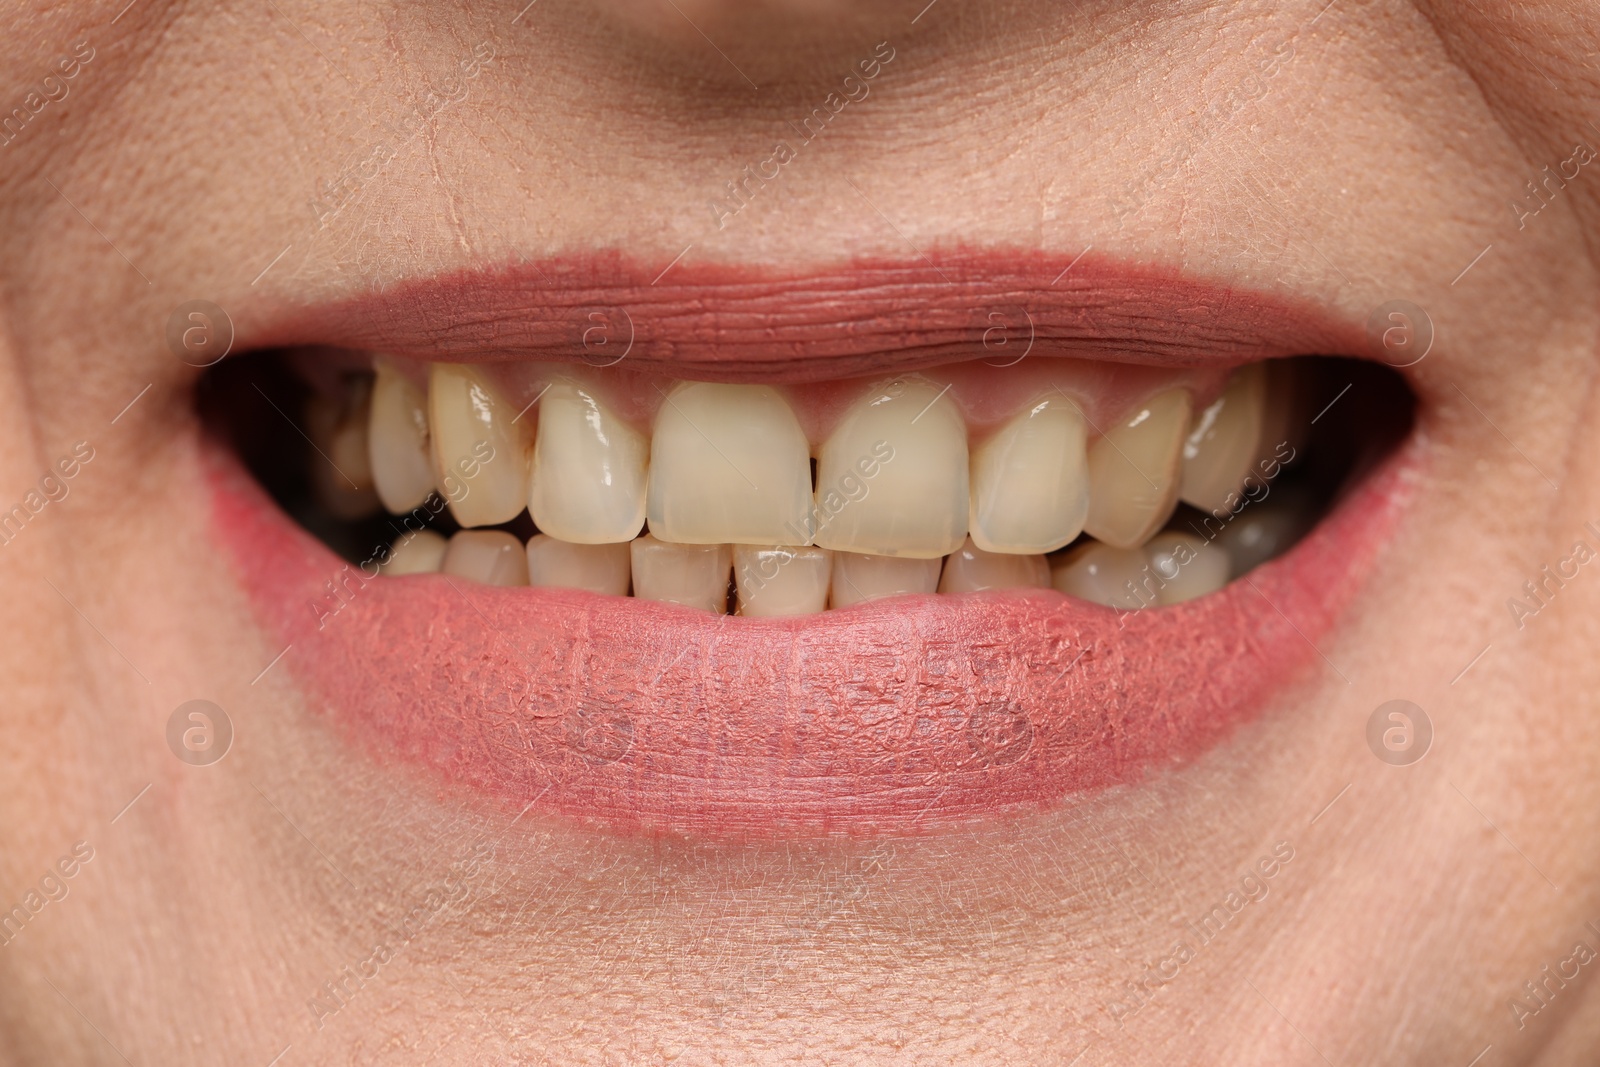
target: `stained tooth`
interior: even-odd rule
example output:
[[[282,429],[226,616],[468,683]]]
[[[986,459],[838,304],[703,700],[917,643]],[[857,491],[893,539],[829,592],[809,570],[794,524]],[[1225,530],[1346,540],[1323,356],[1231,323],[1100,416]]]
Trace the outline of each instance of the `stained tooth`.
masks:
[[[527,557],[522,545],[513,534],[497,530],[463,530],[451,536],[441,566],[443,573],[491,585],[504,586],[523,586],[528,584]]]
[[[1240,368],[1234,373],[1220,396],[1196,416],[1194,426],[1183,444],[1183,464],[1179,493],[1180,499],[1204,511],[1215,511],[1228,506],[1230,496],[1236,494],[1253,467],[1261,444],[1267,392],[1267,377],[1263,365],[1255,364]]]
[[[651,532],[662,539],[683,544],[809,544],[810,472],[808,442],[788,404],[776,390],[765,386],[688,382],[668,395],[659,411],[652,440],[647,507]]]
[[[815,509],[818,545],[839,551],[930,560],[955,552],[966,537],[969,505],[969,476],[965,421],[945,390],[920,379],[902,379],[872,390],[856,402],[820,450]]]
[[[1256,456],[1258,465],[1264,461],[1285,462],[1303,449],[1310,429],[1308,414],[1303,405],[1303,392],[1295,361],[1277,358],[1262,364],[1264,379],[1263,423]]]
[[[1070,543],[1081,531],[1090,504],[1085,421],[1080,411],[1067,400],[1042,400],[1015,418],[972,453],[971,540],[987,552],[1031,554],[1050,553]]]
[[[970,537],[961,547],[945,559],[938,589],[939,593],[962,593],[993,589],[1024,588],[1051,588],[1051,577],[1049,565],[1042,554],[1026,555],[988,552],[976,546]]]
[[[308,404],[306,415],[308,434],[320,454],[312,457],[311,480],[313,491],[320,504],[336,518],[355,519],[371,514],[378,509],[379,499],[373,488],[373,477],[366,450],[370,405],[370,384],[365,378],[349,382],[347,394],[340,396],[317,393]]]
[[[1073,551],[1065,561],[1053,569],[1052,584],[1060,592],[1109,607],[1131,609],[1146,606],[1145,602],[1129,588],[1130,581],[1136,588],[1146,575],[1147,557],[1140,548],[1121,548],[1092,541]]]
[[[526,545],[528,585],[580,589],[599,594],[623,596],[628,595],[631,567],[630,548],[627,542],[604,544],[573,544],[542,533],[531,538]]]
[[[646,474],[649,462],[649,442],[590,393],[569,382],[552,384],[540,402],[529,495],[529,512],[540,530],[569,543],[595,545],[629,541],[641,531],[645,516]]]
[[[422,390],[381,358],[376,364],[366,448],[375,488],[386,509],[395,515],[407,512],[421,505],[435,486],[435,475],[429,452],[427,398]]]
[[[665,542],[648,534],[630,542],[633,589],[636,598],[667,602],[721,614],[726,613],[729,580],[732,563],[730,545],[696,545]]]
[[[399,539],[392,545],[388,561],[381,565],[381,573],[392,576],[438,572],[441,568],[448,543],[445,537],[432,530],[421,530]]]
[[[1156,594],[1161,605],[1175,604],[1209,594],[1223,587],[1229,579],[1229,560],[1225,551],[1192,535],[1175,532],[1165,532],[1155,536],[1144,547],[1151,571],[1158,580]]]
[[[924,559],[841,552],[835,554],[831,586],[831,607],[844,608],[858,603],[904,594],[931,594],[937,590],[942,560],[935,558]]]
[[[526,418],[517,421],[518,412],[480,372],[469,365],[440,363],[431,367],[429,405],[433,458],[439,485],[458,523],[467,527],[491,525],[514,519],[525,507],[528,485],[528,463],[525,433]]]
[[[1186,390],[1175,389],[1156,395],[1120,420],[1089,451],[1090,506],[1083,530],[1095,538],[1114,547],[1130,548],[1140,545],[1162,526],[1175,505],[1182,445],[1190,420],[1190,399]]]
[[[740,614],[755,617],[787,616],[822,612],[827,606],[833,554],[825,549],[809,547],[734,545],[733,562]]]

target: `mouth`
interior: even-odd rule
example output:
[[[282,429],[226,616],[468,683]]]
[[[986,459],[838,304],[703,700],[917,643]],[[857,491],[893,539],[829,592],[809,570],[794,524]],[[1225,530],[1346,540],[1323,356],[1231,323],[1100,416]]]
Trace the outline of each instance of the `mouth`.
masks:
[[[389,292],[281,311],[200,380],[216,534],[305,700],[365,754],[505,802],[624,831],[754,836],[914,832],[1036,809],[1193,760],[1284,701],[1296,680],[1334,671],[1321,656],[1403,511],[1417,462],[1412,395],[1399,375],[1369,357],[1362,332],[1312,308],[1142,268],[1029,253],[962,253],[909,263],[862,261],[803,275],[678,265],[659,274],[615,256],[565,259],[410,284]]]

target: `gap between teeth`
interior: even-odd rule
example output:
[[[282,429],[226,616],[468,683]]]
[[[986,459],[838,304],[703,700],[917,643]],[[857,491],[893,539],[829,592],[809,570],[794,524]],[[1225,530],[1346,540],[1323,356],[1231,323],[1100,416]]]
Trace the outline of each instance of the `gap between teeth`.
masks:
[[[476,365],[433,364],[425,388],[381,358],[341,403],[319,395],[307,415],[313,437],[334,462],[312,478],[319,500],[337,517],[353,517],[381,505],[394,515],[426,515],[447,506],[463,530],[448,539],[427,529],[397,539],[382,570],[392,576],[439,571],[488,584],[566,587],[756,616],[802,615],[899,594],[1051,587],[1108,606],[1129,609],[1176,603],[1214,591],[1262,559],[1261,545],[1290,541],[1295,518],[1276,505],[1252,508],[1248,523],[1218,523],[1217,531],[1161,532],[1180,500],[1220,516],[1233,507],[1248,476],[1271,479],[1294,454],[1282,437],[1294,385],[1286,368],[1252,364],[1236,371],[1217,399],[1198,412],[1182,387],[1157,392],[1105,426],[1094,427],[1077,404],[1059,392],[1039,398],[975,442],[954,399],[931,381],[909,375],[860,389],[825,440],[813,447],[781,391],[768,386],[686,382],[667,388],[651,428],[632,426],[583,382],[558,380],[519,410]],[[517,518],[525,507],[540,532],[525,542],[496,526]]]

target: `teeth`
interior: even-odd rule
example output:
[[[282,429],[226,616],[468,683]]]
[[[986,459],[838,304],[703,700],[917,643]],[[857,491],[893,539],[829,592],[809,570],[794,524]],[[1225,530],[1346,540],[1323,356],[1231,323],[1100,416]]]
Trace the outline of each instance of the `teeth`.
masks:
[[[429,408],[434,463],[439,483],[457,521],[465,527],[493,525],[511,520],[525,508],[528,484],[526,447],[522,421],[514,422],[518,413],[480,372],[467,365],[442,363],[431,366]]]
[[[438,572],[441,568],[448,543],[447,539],[433,530],[421,530],[398,540],[391,548],[389,559],[380,568],[383,574],[394,576]]]
[[[1162,526],[1175,505],[1182,445],[1190,420],[1190,400],[1187,391],[1175,388],[1152,398],[1117,423],[1089,450],[1090,506],[1083,529],[1100,542],[1128,549],[1140,545]]]
[[[1081,412],[1065,400],[1043,400],[1012,420],[972,454],[971,542],[991,553],[1041,554],[1058,550],[1073,541],[1082,530],[1090,502],[1085,423]]]
[[[731,564],[731,551],[728,545],[693,545],[664,542],[651,535],[645,535],[630,542],[634,597],[677,604],[720,614],[726,613]]]
[[[963,546],[945,560],[938,588],[939,593],[961,593],[995,589],[1022,588],[1051,588],[1050,568],[1043,555],[1004,554],[985,551],[977,546],[970,537]]]
[[[813,547],[779,547],[748,545],[734,545],[733,562],[740,614],[755,617],[787,616],[822,612],[827,606],[833,554],[825,549]]]
[[[529,585],[578,589],[605,595],[626,596],[629,590],[631,563],[629,544],[625,542],[605,544],[575,544],[541,533],[531,538],[526,545],[526,561]]]
[[[1129,581],[1137,587],[1147,565],[1147,557],[1141,549],[1115,547],[1107,544],[1089,543],[1071,553],[1067,560],[1053,571],[1053,587],[1060,592],[1109,607],[1131,609],[1143,606],[1141,599],[1128,589]]]
[[[817,529],[815,544],[834,550],[932,560],[955,551],[965,539],[969,511],[967,443],[964,419],[946,392],[921,379],[902,379],[871,391],[854,405],[820,450],[815,510]],[[835,591],[839,587],[836,562]]]
[[[527,556],[522,545],[513,534],[497,530],[464,530],[450,537],[441,566],[443,573],[486,584],[501,586],[522,586],[528,584]]]
[[[831,590],[831,606],[837,609],[867,601],[905,594],[930,594],[936,592],[940,576],[941,560],[937,558],[921,559],[841,552],[834,556]]]
[[[373,478],[366,447],[370,404],[370,390],[365,378],[351,382],[346,396],[335,396],[319,393],[309,400],[306,415],[308,434],[321,454],[312,459],[311,484],[317,499],[334,517],[349,520],[363,517],[377,511],[380,502],[373,488]]]
[[[1180,499],[1209,513],[1227,508],[1230,497],[1238,492],[1253,466],[1260,448],[1266,406],[1267,378],[1263,365],[1257,364],[1240,368],[1231,378],[1221,396],[1199,414],[1183,446],[1183,466],[1179,492]]]
[[[1230,562],[1229,577],[1243,574],[1283,553],[1305,533],[1315,513],[1316,503],[1305,494],[1279,488],[1268,498],[1249,503],[1221,529],[1213,532],[1217,525],[1215,520],[1202,521],[1208,537],[1214,537],[1214,545],[1226,552]]]
[[[657,538],[685,544],[809,544],[810,468],[807,440],[787,402],[774,389],[764,386],[688,383],[669,393],[658,414],[651,447],[648,499],[649,527]]]
[[[399,515],[418,507],[435,487],[435,476],[429,450],[427,399],[424,392],[382,359],[376,361],[367,444],[367,454],[375,488],[386,510]]]
[[[1159,581],[1155,596],[1161,605],[1170,605],[1203,596],[1222,588],[1229,579],[1229,558],[1221,548],[1209,546],[1198,537],[1176,532],[1164,532],[1151,539],[1144,548],[1152,572]]]
[[[571,383],[552,384],[540,405],[528,503],[530,514],[540,530],[569,543],[595,545],[630,541],[641,531],[645,516],[646,473],[649,462],[649,442],[590,394]]]

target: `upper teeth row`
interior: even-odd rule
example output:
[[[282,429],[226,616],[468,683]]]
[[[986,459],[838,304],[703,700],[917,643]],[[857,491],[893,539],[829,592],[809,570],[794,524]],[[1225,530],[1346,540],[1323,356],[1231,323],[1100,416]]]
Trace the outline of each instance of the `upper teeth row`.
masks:
[[[1118,548],[1139,546],[1161,528],[1179,498],[1206,511],[1224,507],[1264,450],[1267,406],[1265,368],[1253,364],[1236,372],[1219,398],[1192,418],[1189,391],[1178,387],[1149,397],[1092,440],[1081,408],[1061,394],[1039,398],[970,450],[965,420],[947,391],[922,378],[901,378],[863,390],[816,452],[815,486],[808,440],[786,398],[773,386],[684,382],[666,391],[649,438],[621,418],[593,391],[572,380],[551,384],[533,409],[518,411],[478,368],[444,362],[431,366],[427,395],[394,367],[379,360],[367,417],[357,410],[342,431],[365,434],[370,481],[388,511],[404,514],[438,489],[463,527],[495,525],[515,518],[526,507],[540,531],[573,544],[629,542],[647,525],[657,539],[675,543],[795,546],[928,559],[953,553],[967,537],[991,553],[1040,554],[1062,548],[1084,532]]]

